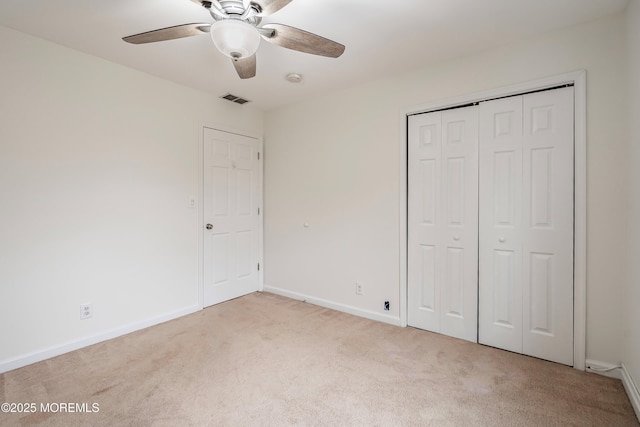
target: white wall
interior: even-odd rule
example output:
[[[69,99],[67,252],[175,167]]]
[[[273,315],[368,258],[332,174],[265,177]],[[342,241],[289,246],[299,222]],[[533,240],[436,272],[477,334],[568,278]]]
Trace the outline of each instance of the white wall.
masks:
[[[219,124],[261,135],[263,114],[79,52],[0,27],[0,214],[0,372],[66,347],[70,343],[86,343],[88,339],[198,309],[198,209],[188,209],[188,198],[199,194],[199,148],[203,124]],[[94,317],[90,320],[79,321],[80,303],[93,303]]]
[[[400,158],[400,111],[421,104],[582,69],[587,69],[588,127],[588,208],[587,358],[617,363],[621,358],[624,293],[628,257],[621,242],[626,242],[628,173],[625,121],[622,117],[625,101],[623,16],[615,16],[448,62],[414,72],[363,85],[267,113],[265,119],[265,284],[268,289],[332,303],[365,314],[383,314],[382,301],[391,300],[391,316],[398,317],[400,287],[399,270],[399,202]],[[365,284],[365,295],[356,297],[354,289],[356,279]]]
[[[625,350],[623,361],[637,386],[640,386],[640,263],[640,201],[640,129],[638,123],[640,116],[640,0],[631,0],[627,10],[627,20],[626,24],[627,38],[629,101],[630,101],[628,115],[630,132],[629,137],[630,157],[630,199],[631,213],[628,224],[630,272],[627,305],[627,317],[625,325]]]

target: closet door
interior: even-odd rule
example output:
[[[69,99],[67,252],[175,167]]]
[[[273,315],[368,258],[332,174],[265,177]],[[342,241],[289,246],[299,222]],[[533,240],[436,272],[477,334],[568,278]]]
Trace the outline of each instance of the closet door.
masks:
[[[480,104],[479,159],[479,342],[496,347],[522,353],[522,197],[522,97],[511,97]]]
[[[524,247],[523,270],[524,289],[523,300],[523,353],[529,355],[573,366],[573,317],[574,225],[574,97],[573,86],[556,90],[531,94],[524,97],[523,183],[525,198],[523,202]]]
[[[408,133],[408,286],[408,325],[440,333],[440,269],[441,263],[439,246],[440,236],[441,162],[441,112],[409,116]]]
[[[413,116],[409,118],[409,243],[408,290],[409,306],[408,325],[476,342],[477,340],[477,180],[478,110],[475,106]]]
[[[479,342],[569,365],[573,362],[573,87],[480,103],[479,199],[480,203],[479,252]]]

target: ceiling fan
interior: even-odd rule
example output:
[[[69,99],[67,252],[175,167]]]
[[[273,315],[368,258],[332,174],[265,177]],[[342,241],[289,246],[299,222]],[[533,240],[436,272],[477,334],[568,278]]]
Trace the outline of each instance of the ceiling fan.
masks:
[[[124,37],[126,43],[141,44],[176,39],[209,33],[218,50],[231,59],[237,73],[241,79],[253,78],[256,73],[256,54],[261,38],[276,45],[298,51],[327,57],[338,58],[344,51],[346,46],[312,33],[293,27],[281,24],[270,23],[260,26],[263,17],[273,14],[289,4],[292,0],[191,0],[208,10],[214,21],[213,23],[191,23],[164,28]]]

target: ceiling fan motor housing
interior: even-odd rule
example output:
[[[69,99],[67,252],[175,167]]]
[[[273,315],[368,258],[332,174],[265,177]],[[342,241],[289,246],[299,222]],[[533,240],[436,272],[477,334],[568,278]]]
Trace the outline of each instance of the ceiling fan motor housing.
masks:
[[[219,3],[226,12],[231,15],[242,15],[245,11],[245,7],[243,1],[235,0],[220,0]]]

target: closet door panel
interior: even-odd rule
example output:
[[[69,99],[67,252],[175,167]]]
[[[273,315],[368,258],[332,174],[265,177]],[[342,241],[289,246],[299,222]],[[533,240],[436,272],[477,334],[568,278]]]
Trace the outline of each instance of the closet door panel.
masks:
[[[442,154],[441,133],[441,114],[437,112],[409,117],[408,136],[409,178],[408,197],[408,324],[436,332],[440,332],[440,291],[441,263],[439,246],[440,239],[441,209],[440,205],[441,193],[441,158]]]
[[[479,144],[479,333],[479,342],[485,344],[517,352],[522,352],[522,234],[521,230],[522,192],[522,145],[523,141],[522,96],[480,103]]]
[[[524,328],[523,353],[569,365],[573,364],[573,214],[574,207],[573,184],[574,131],[573,126],[573,87],[569,87],[524,96],[523,194],[527,195],[523,201],[524,250],[523,263],[523,316]]]
[[[442,112],[442,148],[443,186],[441,202],[443,214],[443,223],[440,228],[441,236],[440,242],[441,254],[444,264],[441,295],[441,333],[470,341],[477,342],[477,288],[478,188],[477,184],[478,142],[478,108],[474,106],[449,110]]]
[[[479,298],[479,342],[493,346],[569,365],[573,363],[573,155],[573,88],[563,88],[481,103],[480,109],[480,156]]]
[[[477,106],[413,116],[409,118],[409,208],[408,321],[409,325],[471,341],[477,342],[477,152],[478,133]]]

